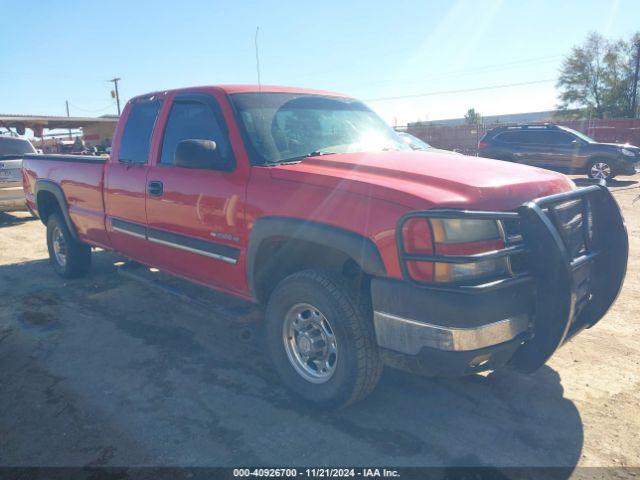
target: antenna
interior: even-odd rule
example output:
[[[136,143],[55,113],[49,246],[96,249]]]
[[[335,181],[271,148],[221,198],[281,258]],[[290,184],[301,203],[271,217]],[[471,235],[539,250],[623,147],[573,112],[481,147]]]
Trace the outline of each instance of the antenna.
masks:
[[[261,75],[260,71],[259,48],[258,40],[259,32],[259,25],[258,27],[257,25],[254,39],[255,49],[256,64],[257,76],[259,93],[261,93]]]

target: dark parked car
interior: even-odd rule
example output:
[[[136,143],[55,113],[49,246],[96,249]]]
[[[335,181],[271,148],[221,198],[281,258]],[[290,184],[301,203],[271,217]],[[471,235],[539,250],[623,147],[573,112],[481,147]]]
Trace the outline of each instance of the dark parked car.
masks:
[[[478,146],[479,156],[509,161],[571,173],[586,173],[590,178],[611,179],[617,175],[631,175],[640,171],[640,148],[626,144],[600,143],[581,133],[565,127],[549,124],[537,124],[499,127],[489,130],[482,138]]]

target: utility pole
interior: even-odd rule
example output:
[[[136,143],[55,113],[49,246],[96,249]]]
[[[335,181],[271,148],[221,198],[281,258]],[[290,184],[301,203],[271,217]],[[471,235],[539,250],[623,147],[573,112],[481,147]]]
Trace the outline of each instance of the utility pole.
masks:
[[[639,79],[640,71],[640,37],[636,41],[636,57],[635,72],[633,81],[632,94],[632,99],[631,118],[636,118],[637,106],[637,98],[638,96],[637,91]]]
[[[69,103],[67,99],[65,102],[66,104],[66,112],[68,119],[70,116],[69,107]],[[69,138],[71,141],[72,137],[72,132],[71,128],[69,128],[68,133]]]
[[[118,81],[122,79],[120,78],[114,78],[110,80],[107,81],[112,82],[113,82],[115,86],[115,96],[117,104],[117,107],[118,115],[119,117],[121,113],[120,104],[119,94],[118,87]]]

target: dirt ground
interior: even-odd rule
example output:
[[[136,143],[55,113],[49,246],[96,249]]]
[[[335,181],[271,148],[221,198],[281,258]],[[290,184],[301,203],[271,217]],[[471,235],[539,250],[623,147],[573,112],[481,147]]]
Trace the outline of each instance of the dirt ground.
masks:
[[[461,379],[428,379],[387,369],[377,390],[363,402],[339,413],[321,413],[301,405],[283,390],[262,350],[259,322],[261,312],[243,303],[175,279],[168,286],[199,300],[193,303],[117,271],[118,256],[97,251],[92,272],[87,279],[65,281],[55,275],[48,264],[43,225],[24,214],[0,215],[0,466],[174,465],[181,466],[305,465],[492,466],[640,466],[640,202],[632,203],[640,193],[637,177],[618,180],[613,186],[626,218],[631,244],[629,268],[623,292],[612,310],[595,328],[585,331],[554,355],[549,364],[530,376],[505,371]]]

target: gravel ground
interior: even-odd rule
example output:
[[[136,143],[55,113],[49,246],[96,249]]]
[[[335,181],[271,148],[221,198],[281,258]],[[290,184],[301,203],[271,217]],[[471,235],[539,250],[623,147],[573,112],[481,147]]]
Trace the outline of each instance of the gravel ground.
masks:
[[[266,465],[531,466],[640,466],[640,295],[640,202],[632,203],[640,193],[636,179],[626,178],[615,183],[615,195],[624,210],[631,240],[629,269],[623,292],[612,310],[595,328],[585,331],[560,350],[547,365],[531,376],[505,372],[447,380],[423,378],[387,369],[378,388],[367,400],[337,414],[313,411],[286,395],[263,353],[259,326],[261,313],[252,306],[176,279],[165,283],[199,301],[193,303],[117,272],[118,257],[106,252],[95,252],[92,272],[87,279],[65,281],[54,274],[47,261],[44,226],[24,214],[0,215],[0,466],[95,466],[99,465],[206,466]]]

